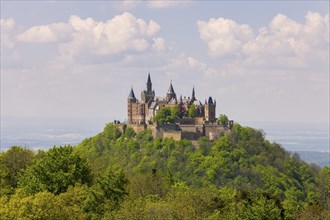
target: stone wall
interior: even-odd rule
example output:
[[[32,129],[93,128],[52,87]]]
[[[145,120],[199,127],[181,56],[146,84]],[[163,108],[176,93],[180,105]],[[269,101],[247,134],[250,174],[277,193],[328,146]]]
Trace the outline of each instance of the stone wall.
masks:
[[[181,138],[183,139],[192,140],[197,140],[204,135],[201,133],[191,132],[187,131],[183,131],[182,134]]]
[[[137,133],[139,133],[145,130],[147,127],[145,124],[129,124],[131,125],[127,125],[132,128],[133,128],[133,130]]]
[[[182,132],[180,131],[164,131],[163,134],[163,138],[173,138],[175,140],[181,140],[182,138]]]
[[[207,137],[211,140],[213,140],[221,136],[225,133],[229,131],[228,129],[222,126],[218,125],[205,125],[204,130],[205,128],[205,136]]]
[[[200,125],[204,123],[204,118],[202,117],[196,117],[192,118],[183,118],[177,119],[177,123],[179,123],[181,125],[195,125],[199,124]]]

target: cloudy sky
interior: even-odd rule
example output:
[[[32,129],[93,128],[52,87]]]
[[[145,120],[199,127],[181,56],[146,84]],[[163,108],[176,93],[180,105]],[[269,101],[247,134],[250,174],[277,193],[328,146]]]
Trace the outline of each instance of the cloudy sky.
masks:
[[[197,98],[204,101],[209,95],[217,99],[217,114],[224,113],[236,121],[329,122],[329,1],[274,1],[270,2],[252,1],[236,1],[232,2],[220,1],[81,1],[1,1],[1,116],[39,117],[101,117],[122,120],[126,118],[126,102],[131,85],[139,99],[140,92],[145,86],[149,71],[157,97],[165,95],[171,80],[177,95],[190,96],[194,85]]]

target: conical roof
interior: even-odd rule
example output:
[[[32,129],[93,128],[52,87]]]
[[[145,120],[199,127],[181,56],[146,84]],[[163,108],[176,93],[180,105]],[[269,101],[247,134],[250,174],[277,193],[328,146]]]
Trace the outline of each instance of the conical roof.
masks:
[[[132,99],[135,100],[136,99],[132,86],[129,94],[128,99]]]
[[[208,104],[213,104],[213,102],[212,97],[209,97],[208,102]]]
[[[193,85],[192,95],[192,99],[195,99],[195,92],[194,87]]]
[[[172,82],[171,82],[167,93],[170,94],[175,94],[172,84]]]
[[[148,72],[148,77],[147,81],[148,85],[150,83],[151,84],[150,72],[149,74]]]

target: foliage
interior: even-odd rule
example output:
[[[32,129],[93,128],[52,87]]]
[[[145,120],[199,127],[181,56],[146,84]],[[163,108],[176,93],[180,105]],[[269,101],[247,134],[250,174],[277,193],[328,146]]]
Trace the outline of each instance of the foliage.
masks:
[[[228,119],[227,115],[223,114],[220,114],[219,118],[218,116],[218,122],[222,125],[227,126],[228,124],[229,119]]]
[[[76,147],[55,147],[46,152],[39,152],[36,156],[25,149],[14,148],[0,155],[0,170],[1,184],[13,189],[0,196],[0,219],[326,219],[329,215],[330,169],[326,167],[322,169],[302,162],[297,155],[287,152],[276,143],[271,143],[264,138],[264,132],[235,124],[232,130],[212,142],[203,136],[196,143],[186,140],[177,141],[165,138],[153,138],[150,129],[137,134],[128,128],[123,135],[114,124],[107,124],[103,132],[84,141]],[[4,162],[4,158],[13,158],[17,161],[23,161],[17,168]],[[8,177],[10,169],[17,171],[10,173],[13,177]],[[171,111],[166,117],[174,117]]]
[[[0,196],[4,194],[12,193],[13,191],[17,186],[18,179],[21,173],[23,173],[29,164],[31,163],[35,156],[32,150],[31,150],[17,146],[12,146],[8,151],[1,154],[0,155]]]
[[[196,117],[197,115],[197,113],[196,108],[194,104],[191,104],[188,109],[188,117]]]
[[[89,184],[91,181],[91,175],[89,166],[87,161],[74,153],[73,152],[73,147],[69,146],[63,147],[54,147],[47,152],[43,158],[34,161],[32,165],[27,168],[23,176],[19,181],[19,186],[25,189],[26,192],[33,194],[38,192],[47,191],[55,194],[59,194],[66,191],[69,186],[73,186],[77,183],[85,184],[85,183]]]
[[[117,207],[119,202],[127,195],[126,189],[125,188],[128,182],[122,170],[115,170],[117,171],[108,170],[103,176],[99,176],[95,181],[94,185],[91,188],[87,198],[84,202],[84,209],[88,212],[93,214],[94,218],[98,218],[102,216],[106,210],[113,210]]]
[[[171,107],[165,107],[161,108],[161,109],[157,111],[156,115],[153,117],[153,121],[159,123],[157,124],[173,123],[174,121],[174,117],[172,115]]]

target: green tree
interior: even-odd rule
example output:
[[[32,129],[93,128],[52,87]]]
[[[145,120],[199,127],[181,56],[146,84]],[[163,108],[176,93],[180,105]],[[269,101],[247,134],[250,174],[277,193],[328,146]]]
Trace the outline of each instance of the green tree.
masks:
[[[132,138],[136,136],[136,133],[133,128],[129,127],[128,126],[125,130],[124,136],[128,138]]]
[[[196,108],[194,104],[191,104],[188,109],[188,117],[196,117],[197,115],[197,113]]]
[[[12,146],[7,152],[1,153],[0,154],[0,196],[6,193],[8,193],[13,192],[13,191],[17,186],[18,179],[21,173],[23,173],[27,167],[32,161],[35,157],[35,156],[32,150],[17,146]]]
[[[178,118],[180,114],[178,105],[174,105],[176,106],[171,107],[171,118],[172,116],[174,120],[175,119]]]
[[[69,146],[62,147],[54,147],[49,150],[43,158],[34,161],[32,165],[27,168],[23,176],[19,180],[19,185],[26,190],[26,192],[34,194],[34,193],[44,191],[48,191],[57,194],[61,193],[66,191],[69,186],[74,186],[76,183],[87,184],[91,183],[91,175],[89,166],[87,160],[83,159],[77,155],[73,151],[73,147]]]
[[[228,119],[227,115],[223,114],[220,114],[219,118],[218,116],[218,121],[221,125],[225,126],[229,125],[228,124],[229,119]]]
[[[153,121],[159,123],[157,124],[173,123],[174,121],[174,117],[172,115],[171,108],[169,107],[164,107],[157,111],[157,112],[153,119]]]
[[[109,139],[110,140],[115,140],[121,136],[121,133],[114,123],[110,123],[106,124],[106,125],[102,134],[106,136],[105,137]]]
[[[118,205],[124,198],[128,194],[126,190],[126,185],[128,184],[128,180],[125,175],[121,169],[113,170],[109,169],[103,176],[99,176],[96,180],[94,185],[92,186],[89,194],[87,198],[84,203],[84,207],[85,211],[93,214],[94,218],[98,218],[103,215],[106,210],[110,210],[111,211],[119,207]]]

